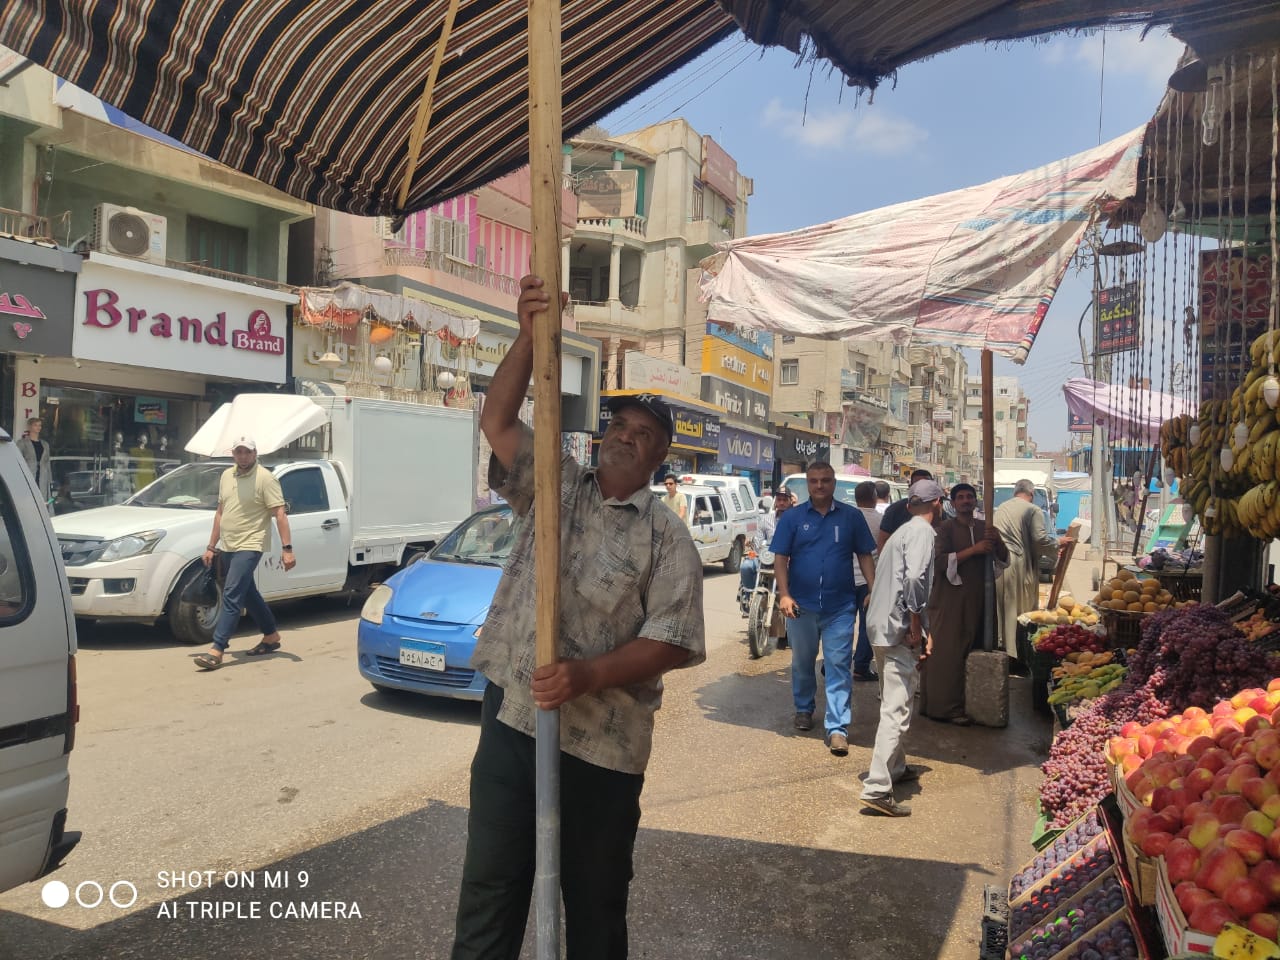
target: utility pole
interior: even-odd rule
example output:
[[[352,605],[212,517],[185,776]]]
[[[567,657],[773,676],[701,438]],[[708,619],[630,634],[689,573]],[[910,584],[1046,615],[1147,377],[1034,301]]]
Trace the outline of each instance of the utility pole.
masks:
[[[1091,438],[1091,526],[1089,559],[1105,561],[1107,540],[1109,535],[1111,507],[1111,485],[1110,466],[1106,455],[1108,440],[1106,427],[1094,422]],[[1092,379],[1097,383],[1110,384],[1111,363],[1109,358],[1104,359],[1098,352],[1100,326],[1098,312],[1098,294],[1101,287],[1100,266],[1095,253],[1092,306],[1093,318],[1093,356],[1090,370]]]

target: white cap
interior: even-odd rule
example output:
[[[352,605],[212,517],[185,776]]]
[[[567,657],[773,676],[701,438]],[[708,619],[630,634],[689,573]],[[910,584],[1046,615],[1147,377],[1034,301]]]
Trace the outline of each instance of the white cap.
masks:
[[[256,443],[251,437],[245,436],[240,436],[235,440],[231,446],[232,452],[240,448],[245,448],[256,453],[257,450]]]

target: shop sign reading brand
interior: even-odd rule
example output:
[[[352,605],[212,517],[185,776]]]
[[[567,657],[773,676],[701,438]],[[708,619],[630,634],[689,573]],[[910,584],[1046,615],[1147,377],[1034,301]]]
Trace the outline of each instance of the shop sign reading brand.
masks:
[[[243,292],[229,288],[227,282],[202,283],[206,278],[165,269],[163,274],[110,266],[89,261],[81,274],[76,309],[73,353],[74,357],[247,380],[282,382],[285,377],[286,338],[276,332],[286,330],[285,307],[297,297],[265,291]]]

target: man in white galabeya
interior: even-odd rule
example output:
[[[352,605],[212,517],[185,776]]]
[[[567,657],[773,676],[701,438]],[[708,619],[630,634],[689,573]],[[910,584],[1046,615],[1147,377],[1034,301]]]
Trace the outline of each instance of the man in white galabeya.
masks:
[[[246,609],[263,634],[262,640],[247,652],[251,657],[271,653],[279,649],[281,642],[273,615],[254,583],[254,573],[265,549],[274,517],[281,542],[281,561],[286,571],[293,569],[295,562],[285,502],[279,482],[272,473],[257,462],[257,445],[251,437],[241,436],[233,443],[232,450],[235,465],[227,469],[220,478],[219,499],[208,547],[203,557],[204,564],[209,567],[216,559],[219,540],[223,543],[225,577],[219,614],[210,651],[195,658],[196,666],[211,671],[221,665],[232,634],[238,626],[242,609]]]

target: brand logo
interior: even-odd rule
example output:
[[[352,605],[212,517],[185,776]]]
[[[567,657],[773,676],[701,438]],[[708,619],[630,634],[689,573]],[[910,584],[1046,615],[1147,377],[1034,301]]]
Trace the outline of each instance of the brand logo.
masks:
[[[252,310],[246,321],[244,329],[231,330],[228,342],[228,320],[226,312],[218,312],[214,321],[180,315],[176,317],[162,311],[152,312],[137,306],[120,306],[120,297],[114,290],[102,288],[84,291],[86,306],[84,325],[101,329],[113,329],[122,326],[130,334],[144,332],[158,339],[177,339],[184,342],[201,343],[251,352],[283,355],[285,351],[285,338],[272,335],[272,322],[268,313],[261,309]]]

